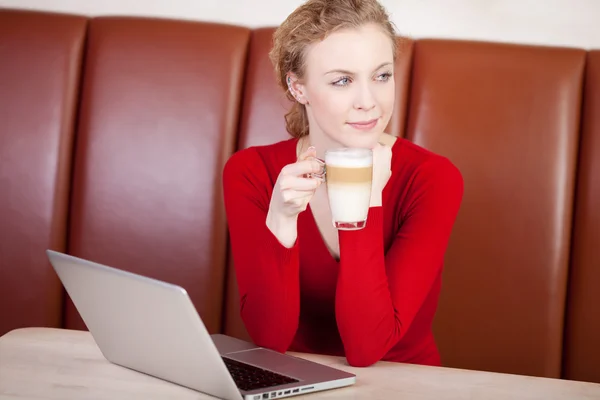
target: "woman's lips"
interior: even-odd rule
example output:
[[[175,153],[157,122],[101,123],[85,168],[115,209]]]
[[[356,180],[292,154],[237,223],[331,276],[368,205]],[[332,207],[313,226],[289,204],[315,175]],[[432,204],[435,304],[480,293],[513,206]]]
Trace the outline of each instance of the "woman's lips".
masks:
[[[374,128],[377,125],[378,119],[373,119],[368,121],[352,122],[351,122],[346,123],[355,129],[360,130],[370,130]]]

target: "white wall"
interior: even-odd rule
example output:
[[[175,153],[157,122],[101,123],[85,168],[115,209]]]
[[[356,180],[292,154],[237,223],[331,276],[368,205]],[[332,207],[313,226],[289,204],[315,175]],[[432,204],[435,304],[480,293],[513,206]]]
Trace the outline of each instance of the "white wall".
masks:
[[[600,0],[380,0],[391,13],[399,33],[416,38],[428,37],[474,39],[496,41],[569,46],[587,48],[600,48]],[[82,14],[91,16],[106,15],[125,15],[152,16],[232,23],[253,27],[277,25],[304,0],[0,0],[0,7],[46,10]]]

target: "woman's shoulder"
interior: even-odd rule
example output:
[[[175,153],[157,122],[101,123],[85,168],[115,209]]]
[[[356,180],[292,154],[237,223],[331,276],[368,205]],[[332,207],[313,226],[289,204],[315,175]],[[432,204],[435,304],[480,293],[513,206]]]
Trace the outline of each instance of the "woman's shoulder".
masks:
[[[392,168],[398,168],[407,169],[413,171],[432,168],[437,169],[454,169],[459,170],[449,158],[408,140],[404,138],[397,138],[392,148],[392,152],[394,160]]]
[[[458,167],[446,156],[442,155],[408,140],[404,138],[397,138],[392,148],[392,176],[396,177],[395,181],[401,186],[408,185],[414,190],[418,192],[427,188],[432,189],[445,187],[444,191],[456,192],[461,197],[464,183],[462,174]]]

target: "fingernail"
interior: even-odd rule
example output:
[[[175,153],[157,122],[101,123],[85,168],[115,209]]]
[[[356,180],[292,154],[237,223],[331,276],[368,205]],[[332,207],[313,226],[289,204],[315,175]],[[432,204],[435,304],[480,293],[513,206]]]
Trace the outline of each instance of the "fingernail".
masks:
[[[307,150],[307,151],[311,151],[315,150],[315,147],[314,146],[310,146]]]

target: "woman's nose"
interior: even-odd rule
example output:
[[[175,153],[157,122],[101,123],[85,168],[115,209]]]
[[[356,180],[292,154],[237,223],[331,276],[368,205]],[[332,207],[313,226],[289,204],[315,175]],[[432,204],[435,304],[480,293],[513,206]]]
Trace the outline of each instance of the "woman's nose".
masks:
[[[362,85],[357,91],[354,107],[357,109],[365,110],[369,110],[375,107],[375,99],[372,92],[371,88],[367,85]]]

